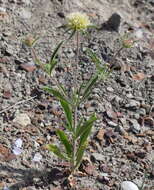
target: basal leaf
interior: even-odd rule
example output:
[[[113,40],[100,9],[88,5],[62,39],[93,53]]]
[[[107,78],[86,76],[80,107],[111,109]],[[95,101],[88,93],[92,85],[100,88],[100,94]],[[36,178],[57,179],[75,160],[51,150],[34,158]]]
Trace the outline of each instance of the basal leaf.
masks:
[[[48,150],[52,152],[60,158],[63,159],[68,160],[68,159],[56,145],[48,144],[50,145],[47,145]]]
[[[56,132],[58,136],[60,139],[60,140],[64,146],[66,150],[68,157],[71,157],[72,151],[72,145],[70,143],[68,138],[64,132],[65,131],[59,130],[56,131]]]

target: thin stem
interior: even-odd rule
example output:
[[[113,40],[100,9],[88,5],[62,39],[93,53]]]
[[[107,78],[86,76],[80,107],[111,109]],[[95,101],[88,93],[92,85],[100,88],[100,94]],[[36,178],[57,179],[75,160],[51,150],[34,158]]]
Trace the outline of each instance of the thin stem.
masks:
[[[121,47],[114,55],[111,61],[112,64],[113,62],[117,57],[124,48],[125,47]]]
[[[76,93],[78,88],[77,77],[78,79],[78,71],[79,55],[79,33],[77,30],[76,35],[76,59],[74,73],[74,92],[76,97]],[[76,164],[75,160],[76,158],[77,147],[76,143],[76,139],[72,137],[73,141],[73,151],[72,162],[72,166],[71,170],[73,174],[74,173]],[[73,124],[74,130],[76,133],[77,121],[77,116],[78,104],[77,100],[74,101],[76,101],[74,105],[74,122]]]

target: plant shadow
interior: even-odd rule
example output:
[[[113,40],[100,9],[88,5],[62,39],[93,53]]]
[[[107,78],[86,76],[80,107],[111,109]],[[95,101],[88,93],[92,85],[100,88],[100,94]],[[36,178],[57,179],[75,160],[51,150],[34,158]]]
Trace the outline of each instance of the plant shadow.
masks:
[[[61,185],[63,181],[70,175],[56,168],[51,168],[50,170],[44,169],[45,170],[32,169],[34,168],[26,169],[17,169],[10,166],[2,165],[0,165],[0,171],[7,172],[9,173],[9,178],[17,180],[18,182],[14,184],[9,187],[9,190],[19,190],[23,188],[31,186],[40,187],[48,187],[51,183],[52,185],[54,181],[58,182],[58,180]],[[0,181],[3,181],[5,177],[4,177],[3,173],[1,174],[0,172]]]

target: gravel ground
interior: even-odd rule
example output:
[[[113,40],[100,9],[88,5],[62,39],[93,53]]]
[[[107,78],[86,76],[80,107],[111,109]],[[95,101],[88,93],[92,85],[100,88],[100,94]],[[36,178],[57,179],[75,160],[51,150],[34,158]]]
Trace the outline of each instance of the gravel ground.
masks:
[[[105,81],[100,82],[94,89],[92,95],[86,103],[80,108],[79,113],[83,113],[87,118],[92,112],[96,112],[99,118],[95,124],[89,142],[89,146],[86,151],[84,160],[80,168],[81,173],[75,176],[76,190],[117,190],[121,188],[123,190],[136,190],[144,184],[143,189],[148,190],[154,189],[154,80],[154,1],[150,0],[129,0],[123,1],[117,0],[95,0],[95,4],[90,0],[85,1],[79,0],[66,1],[58,0],[0,0],[0,127],[0,189],[21,190],[52,190],[71,189],[66,181],[67,173],[67,163],[63,163],[52,154],[46,150],[45,145],[49,143],[53,143],[60,144],[54,131],[62,125],[63,117],[62,111],[56,99],[48,94],[43,92],[42,87],[46,85],[55,85],[53,81],[40,69],[34,64],[30,50],[23,42],[26,36],[38,36],[40,37],[35,47],[36,52],[39,56],[42,62],[47,63],[53,50],[58,42],[66,37],[63,29],[59,28],[64,23],[65,17],[70,11],[83,11],[89,14],[92,22],[101,25],[99,30],[91,29],[88,36],[84,39],[81,39],[80,72],[79,83],[83,80],[88,80],[91,74],[95,72],[95,68],[86,55],[85,50],[88,47],[92,48],[99,56],[103,64],[112,62],[114,69],[110,77]],[[71,85],[71,78],[70,71],[72,70],[71,61],[75,56],[74,42],[70,42],[66,46],[62,48],[60,55],[58,56],[59,64],[56,70],[56,77],[64,84]],[[120,39],[127,31],[137,41],[131,49],[122,50],[113,61],[113,57],[120,48]],[[128,188],[128,184],[124,181],[130,181],[137,185],[133,188]]]

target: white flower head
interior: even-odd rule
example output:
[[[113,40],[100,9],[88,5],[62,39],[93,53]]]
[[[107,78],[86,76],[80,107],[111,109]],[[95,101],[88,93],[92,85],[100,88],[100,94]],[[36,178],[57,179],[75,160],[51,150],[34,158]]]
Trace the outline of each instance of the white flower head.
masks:
[[[83,30],[87,29],[87,27],[91,25],[89,18],[85,13],[76,12],[74,13],[69,14],[66,18],[67,20],[67,24],[70,29],[77,30]]]

